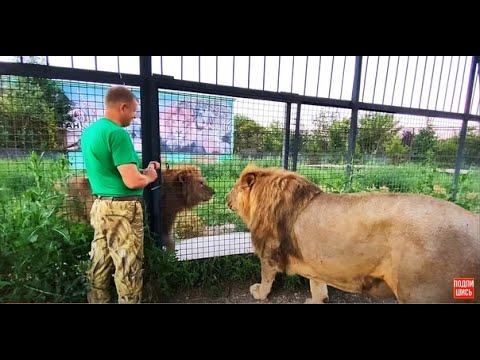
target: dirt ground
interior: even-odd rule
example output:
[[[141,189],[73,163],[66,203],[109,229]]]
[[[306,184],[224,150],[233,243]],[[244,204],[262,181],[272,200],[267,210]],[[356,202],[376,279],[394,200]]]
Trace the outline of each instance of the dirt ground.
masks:
[[[292,290],[273,287],[271,292],[266,300],[262,301],[254,299],[249,292],[250,283],[238,285],[232,285],[227,288],[219,290],[215,293],[211,291],[205,291],[197,290],[180,292],[167,302],[174,303],[217,303],[240,304],[302,304],[311,295],[308,287]],[[387,299],[377,299],[364,295],[347,293],[331,287],[329,287],[329,303],[397,303],[396,299],[391,298]]]

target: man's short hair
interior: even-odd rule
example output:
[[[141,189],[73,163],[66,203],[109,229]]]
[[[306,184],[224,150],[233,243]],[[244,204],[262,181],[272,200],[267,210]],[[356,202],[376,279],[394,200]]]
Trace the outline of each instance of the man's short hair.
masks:
[[[139,102],[137,97],[133,93],[133,92],[126,87],[120,85],[118,86],[112,86],[107,92],[105,98],[105,102],[106,106],[107,106],[119,103],[129,103],[133,101]]]

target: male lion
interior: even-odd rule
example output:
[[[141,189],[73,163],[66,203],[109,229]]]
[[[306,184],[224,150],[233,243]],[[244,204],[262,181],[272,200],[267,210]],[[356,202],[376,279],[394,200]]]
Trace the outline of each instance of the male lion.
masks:
[[[176,218],[179,212],[190,209],[202,203],[210,200],[216,192],[208,185],[203,177],[199,168],[192,165],[179,165],[179,166],[162,169],[161,174],[160,200],[161,212],[162,236],[165,244],[168,250],[174,250],[175,246],[172,237],[172,229]],[[70,178],[68,183],[67,202],[68,209],[72,219],[79,220],[89,221],[89,216],[93,201],[92,193],[88,180],[84,175],[76,176]]]
[[[270,292],[276,273],[285,271],[290,274],[298,274],[309,279],[312,298],[306,303],[321,303],[328,298],[327,285],[352,293],[385,294],[385,289],[390,294],[394,294],[400,303],[439,303],[459,301],[453,299],[453,279],[463,277],[480,279],[480,216],[447,201],[419,194],[363,193],[333,194],[324,192],[314,183],[294,172],[273,168],[261,168],[251,165],[245,168],[233,188],[226,196],[227,205],[239,215],[250,229],[254,251],[261,261],[261,283],[252,285],[250,291],[254,298],[264,300]],[[479,302],[478,294],[473,302]]]

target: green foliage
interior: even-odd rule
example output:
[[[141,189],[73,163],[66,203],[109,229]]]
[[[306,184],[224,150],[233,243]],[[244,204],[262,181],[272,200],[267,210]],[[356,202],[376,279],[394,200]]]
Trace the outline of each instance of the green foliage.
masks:
[[[270,124],[265,128],[264,133],[264,137],[263,141],[264,149],[267,153],[274,155],[280,155],[282,151],[283,145],[283,139],[284,135],[283,126],[277,121]]]
[[[359,132],[357,136],[357,143],[362,154],[373,154],[384,153],[386,145],[394,138],[399,130],[398,126],[398,121],[395,121],[392,114],[375,114],[373,115],[368,115],[361,118],[359,122]]]
[[[391,160],[393,165],[397,165],[407,160],[406,156],[405,156],[408,150],[406,146],[402,144],[402,140],[398,137],[394,137],[387,145],[386,143],[385,151],[387,155]]]
[[[436,163],[442,166],[453,168],[455,165],[457,155],[458,147],[458,135],[448,139],[441,139],[437,141],[435,156],[434,158]]]
[[[253,120],[246,116],[237,114],[234,118],[234,153],[238,153],[244,150],[250,149],[253,151],[263,151],[263,144],[264,128]]]
[[[329,129],[329,153],[331,153],[333,158],[332,161],[333,163],[337,163],[341,161],[344,157],[347,152],[348,148],[348,136],[350,124],[350,119],[344,119],[333,122]]]
[[[180,290],[199,288],[203,288],[216,292],[225,288],[230,282],[255,281],[260,273],[260,263],[258,258],[252,254],[227,256],[185,261],[178,261],[173,254],[162,250],[146,237],[145,244],[144,289],[143,302],[161,302],[167,300]]]
[[[418,134],[414,138],[413,149],[414,157],[414,161],[425,163],[431,163],[432,159],[437,147],[437,137],[435,132],[432,127],[431,123],[428,123],[426,128],[421,129]]]
[[[36,149],[60,149],[63,144],[63,123],[69,120],[70,101],[55,81],[47,79],[26,77],[16,77],[2,75],[0,79],[0,147],[7,148]]]
[[[56,190],[55,184],[66,180],[69,170],[68,160],[62,158],[52,164],[46,165],[42,157],[33,152],[28,167],[33,176],[33,183],[18,197],[11,197],[9,201],[1,203],[0,224],[0,302],[47,302],[82,301],[85,295],[85,272],[87,264],[88,245],[91,231],[87,227],[80,224],[70,224],[62,215],[64,195]]]

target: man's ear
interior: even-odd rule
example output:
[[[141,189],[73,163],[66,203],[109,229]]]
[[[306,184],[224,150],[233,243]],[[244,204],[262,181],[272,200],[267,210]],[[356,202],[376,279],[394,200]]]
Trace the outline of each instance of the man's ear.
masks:
[[[242,182],[245,188],[246,187],[252,187],[256,179],[256,173],[252,172],[248,173],[243,176]]]

